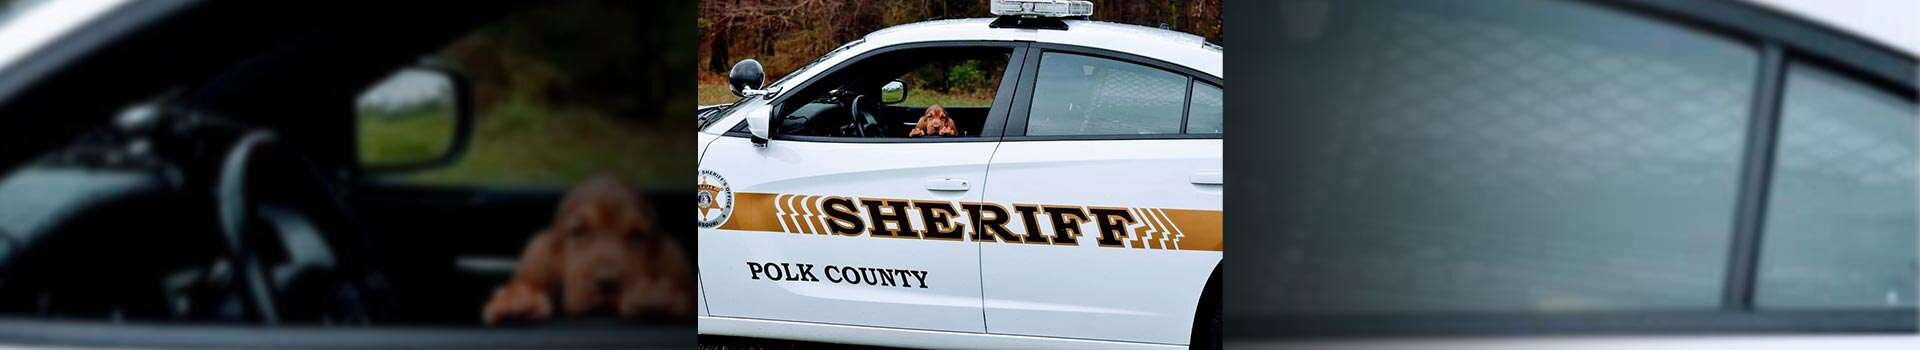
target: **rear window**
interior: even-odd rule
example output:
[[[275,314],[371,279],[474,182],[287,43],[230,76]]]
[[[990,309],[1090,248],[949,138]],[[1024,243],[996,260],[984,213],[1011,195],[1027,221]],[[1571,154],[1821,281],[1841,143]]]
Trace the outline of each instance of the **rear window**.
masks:
[[[1773,174],[1764,229],[1755,301],[1760,308],[1793,309],[1816,308],[1914,308],[1919,249],[1915,242],[1916,222],[1916,171],[1916,107],[1913,101],[1814,66],[1794,65],[1788,70]]]
[[[1034,90],[1027,134],[1035,136],[1180,134],[1188,80],[1186,76],[1150,67],[1104,58],[1054,52],[1046,52],[1042,56]]]
[[[1188,112],[1186,132],[1190,134],[1219,134],[1224,132],[1223,117],[1224,96],[1222,88],[1209,84],[1194,82]]]
[[[1303,151],[1321,162],[1276,180],[1296,211],[1286,215],[1314,219],[1278,228],[1279,264],[1265,267],[1264,305],[1234,305],[1289,315],[1546,313],[1715,310],[1721,307],[1760,51],[1744,43],[1582,1],[1333,1],[1325,25],[1291,54],[1311,56],[1310,61],[1343,63],[1296,70],[1302,102],[1329,104],[1324,115],[1284,117],[1313,119]]]

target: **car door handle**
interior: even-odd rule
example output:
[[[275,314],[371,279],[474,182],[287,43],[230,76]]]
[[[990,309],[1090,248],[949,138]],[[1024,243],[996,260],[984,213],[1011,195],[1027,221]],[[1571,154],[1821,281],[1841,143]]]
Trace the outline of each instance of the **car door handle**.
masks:
[[[937,191],[966,191],[970,189],[968,182],[962,179],[946,178],[934,178],[926,180],[925,185],[928,190]]]
[[[1201,171],[1193,173],[1189,176],[1190,181],[1192,184],[1203,185],[1223,185],[1224,180],[1222,171],[1213,170],[1215,171]]]

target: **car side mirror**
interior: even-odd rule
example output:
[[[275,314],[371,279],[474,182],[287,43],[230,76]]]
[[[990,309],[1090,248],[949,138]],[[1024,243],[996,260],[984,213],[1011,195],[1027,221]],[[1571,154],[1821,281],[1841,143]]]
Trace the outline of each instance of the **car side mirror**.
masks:
[[[899,80],[893,80],[882,86],[881,91],[881,102],[884,104],[897,104],[905,101],[907,97],[907,89],[905,83]]]
[[[772,110],[775,108],[767,107],[761,107],[756,109],[749,111],[746,117],[748,126],[748,130],[752,135],[751,141],[755,144],[764,147],[770,138],[770,125],[772,122]]]
[[[358,161],[362,169],[369,172],[403,172],[450,165],[462,156],[469,143],[473,121],[471,86],[466,77],[448,68],[416,66],[401,69],[369,86],[358,95],[355,101],[355,132]]]
[[[736,63],[729,72],[729,87],[732,93],[740,97],[746,97],[750,95],[758,95],[757,91],[765,85],[765,73],[761,64],[753,59],[745,59]]]

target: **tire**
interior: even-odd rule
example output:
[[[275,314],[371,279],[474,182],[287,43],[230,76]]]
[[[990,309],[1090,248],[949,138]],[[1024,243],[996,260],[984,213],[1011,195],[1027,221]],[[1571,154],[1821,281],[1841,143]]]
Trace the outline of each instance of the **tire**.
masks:
[[[1223,348],[1222,338],[1223,326],[1222,312],[1223,302],[1220,280],[1221,276],[1221,268],[1217,267],[1209,281],[1196,309],[1193,329],[1190,341],[1190,349],[1203,350],[1218,350]]]

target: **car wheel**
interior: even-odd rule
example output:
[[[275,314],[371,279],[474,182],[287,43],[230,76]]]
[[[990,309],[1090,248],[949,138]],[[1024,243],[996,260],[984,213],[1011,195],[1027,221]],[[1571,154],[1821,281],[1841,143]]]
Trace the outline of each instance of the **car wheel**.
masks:
[[[1217,267],[1200,300],[1195,315],[1194,325],[1190,341],[1190,349],[1199,349],[1215,350],[1222,349],[1222,334],[1223,330],[1222,309],[1223,305],[1220,279],[1221,269]]]

